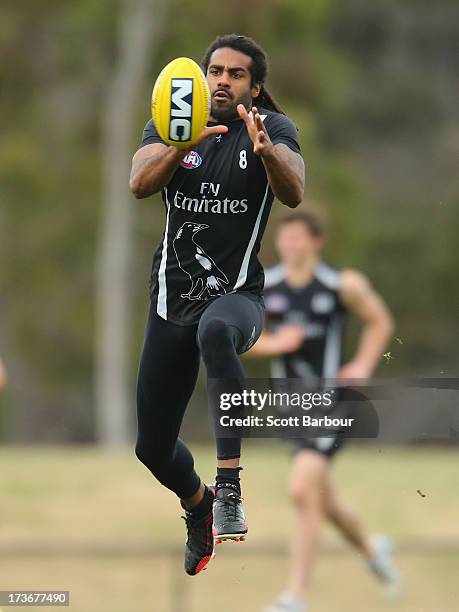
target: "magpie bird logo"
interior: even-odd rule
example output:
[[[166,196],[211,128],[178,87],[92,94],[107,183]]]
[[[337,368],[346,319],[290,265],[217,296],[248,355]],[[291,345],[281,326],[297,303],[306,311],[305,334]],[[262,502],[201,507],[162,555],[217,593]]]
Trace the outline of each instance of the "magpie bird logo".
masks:
[[[229,283],[228,279],[224,272],[220,269],[214,261],[195,240],[196,233],[209,228],[209,225],[190,222],[186,222],[180,227],[173,241],[173,246],[179,266],[192,282],[188,293],[181,294],[181,298],[186,298],[192,300],[205,300],[211,297],[225,294],[226,290],[224,286]]]

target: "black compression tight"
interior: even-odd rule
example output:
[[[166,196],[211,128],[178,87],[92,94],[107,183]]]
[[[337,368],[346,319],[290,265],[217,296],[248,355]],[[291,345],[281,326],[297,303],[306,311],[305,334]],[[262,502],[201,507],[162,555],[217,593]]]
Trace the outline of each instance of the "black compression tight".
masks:
[[[138,435],[136,447],[136,455],[160,482],[184,500],[196,493],[200,485],[200,480],[194,469],[194,462],[191,453],[179,436],[182,420],[197,379],[201,354],[206,367],[208,379],[230,378],[242,387],[244,383],[244,372],[237,354],[246,351],[248,341],[252,342],[260,335],[263,325],[263,309],[261,300],[248,294],[230,294],[214,299],[204,312],[198,324],[189,326],[179,326],[164,320],[151,308],[147,325],[138,376],[137,399]],[[240,438],[217,438],[217,458],[223,459],[240,457]]]

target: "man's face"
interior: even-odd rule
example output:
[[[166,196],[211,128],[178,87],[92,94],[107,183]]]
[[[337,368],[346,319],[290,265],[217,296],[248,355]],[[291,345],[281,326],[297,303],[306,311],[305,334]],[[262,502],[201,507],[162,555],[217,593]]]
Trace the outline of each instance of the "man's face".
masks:
[[[243,53],[230,48],[223,47],[218,49],[212,53],[206,75],[211,94],[211,118],[217,121],[229,121],[238,117],[237,104],[243,104],[248,111],[252,104],[252,99],[258,96],[260,88],[258,84],[252,87],[250,67],[253,59]]]
[[[295,266],[301,264],[306,260],[317,255],[321,250],[323,243],[323,239],[312,234],[308,226],[304,223],[300,221],[296,221],[283,224],[278,229],[275,241],[276,249],[283,264]]]

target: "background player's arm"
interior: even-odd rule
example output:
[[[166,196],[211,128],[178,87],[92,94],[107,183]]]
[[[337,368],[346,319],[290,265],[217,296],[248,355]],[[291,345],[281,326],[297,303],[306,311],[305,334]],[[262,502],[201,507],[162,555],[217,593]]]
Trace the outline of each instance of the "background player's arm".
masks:
[[[290,207],[294,208],[300,204],[304,196],[305,176],[305,168],[303,159],[301,155],[293,151],[284,143],[273,144],[269,136],[265,126],[256,108],[252,107],[252,116],[248,115],[247,111],[241,103],[238,107],[239,115],[244,121],[254,146],[253,150],[256,155],[260,156],[265,167],[269,183],[274,194],[282,203]]]
[[[145,145],[137,151],[133,157],[129,185],[132,192],[137,199],[145,198],[153,194],[158,192],[169,183],[178,167],[181,160],[186,156],[189,151],[181,149],[161,143],[154,143]],[[192,145],[197,146],[209,136],[227,133],[228,127],[219,124],[218,126],[206,127],[199,138]]]
[[[304,341],[304,328],[298,325],[286,324],[279,327],[275,332],[271,332],[264,330],[255,344],[245,355],[253,357],[271,357],[284,354],[296,352],[302,345]]]
[[[6,371],[3,364],[1,358],[0,361],[0,391],[6,384],[7,380]]]
[[[366,378],[371,376],[381,358],[394,330],[394,324],[392,316],[387,306],[381,297],[374,289],[368,279],[362,274],[354,270],[344,270],[341,274],[341,283],[340,298],[345,306],[363,322],[364,326],[360,336],[357,349],[351,361],[344,365],[338,372],[338,378]]]

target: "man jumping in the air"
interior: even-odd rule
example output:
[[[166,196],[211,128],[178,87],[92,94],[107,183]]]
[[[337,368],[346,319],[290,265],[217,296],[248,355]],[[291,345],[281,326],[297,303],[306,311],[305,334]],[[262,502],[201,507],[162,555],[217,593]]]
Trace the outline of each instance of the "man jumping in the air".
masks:
[[[217,472],[215,488],[206,487],[195,471],[192,454],[178,436],[183,416],[196,383],[201,354],[210,380],[228,379],[244,386],[244,374],[238,355],[251,347],[263,329],[264,311],[262,293],[264,277],[257,255],[274,196],[289,207],[296,207],[304,195],[304,167],[295,126],[280,110],[265,88],[267,65],[265,53],[255,42],[244,36],[233,34],[217,38],[206,51],[203,64],[211,94],[210,122],[191,151],[181,151],[162,142],[151,119],[146,125],[141,146],[133,158],[130,186],[136,198],[145,198],[161,190],[166,211],[165,232],[153,258],[150,289],[151,305],[139,370],[137,394],[138,434],[136,454],[160,482],[178,496],[185,511],[188,534],[185,552],[185,570],[191,575],[196,574],[210,561],[215,541],[244,538],[247,527],[242,507],[239,476],[240,438],[217,439]],[[194,231],[199,226],[199,239]]]

